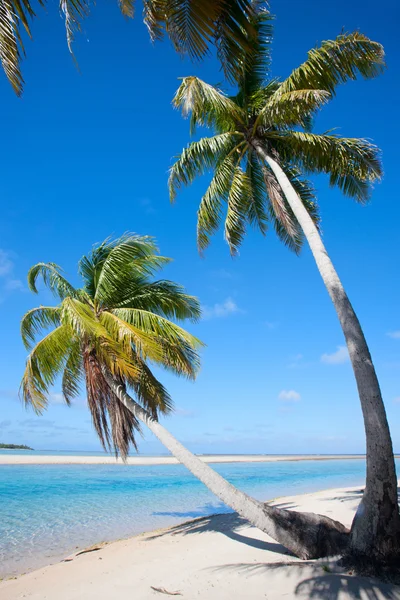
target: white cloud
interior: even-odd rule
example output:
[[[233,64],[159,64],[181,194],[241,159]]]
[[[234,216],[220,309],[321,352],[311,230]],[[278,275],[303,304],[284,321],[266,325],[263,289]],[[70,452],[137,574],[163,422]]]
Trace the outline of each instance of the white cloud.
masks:
[[[24,286],[21,280],[17,279],[13,277],[14,265],[13,261],[11,259],[11,254],[4,250],[0,249],[0,278],[2,278],[2,283],[0,287],[0,292],[5,292],[4,296],[0,294],[0,301],[1,301],[10,293],[17,291],[24,291]]]
[[[221,268],[222,269],[217,269],[209,272],[214,277],[221,279],[226,279],[230,280],[235,278],[235,275],[231,272],[225,269]]]
[[[293,390],[283,390],[278,394],[278,399],[284,401],[291,401],[296,402],[300,400],[301,396],[297,391]]]
[[[5,252],[4,250],[0,249],[0,277],[3,277],[7,275],[12,271],[13,267],[13,263],[10,258],[9,253]]]
[[[18,279],[11,279],[7,281],[6,280],[4,287],[5,290],[10,291],[24,291],[24,285],[22,281]]]
[[[336,352],[329,354],[326,353],[321,356],[321,362],[325,364],[343,364],[349,360],[348,350],[347,350],[346,346],[338,346]]]
[[[49,399],[51,404],[65,404],[65,400],[63,395],[61,394],[63,393],[50,393],[49,395]]]
[[[396,330],[394,331],[388,332],[387,335],[388,336],[394,339],[400,339],[400,330]]]
[[[202,306],[202,311],[203,319],[208,320],[208,319],[225,317],[232,314],[239,313],[243,312],[231,298],[227,298],[222,304],[215,304],[211,307],[207,306]]]
[[[193,418],[195,417],[197,413],[195,411],[191,410],[184,409],[179,407],[176,407],[174,411],[174,414],[186,418]]]

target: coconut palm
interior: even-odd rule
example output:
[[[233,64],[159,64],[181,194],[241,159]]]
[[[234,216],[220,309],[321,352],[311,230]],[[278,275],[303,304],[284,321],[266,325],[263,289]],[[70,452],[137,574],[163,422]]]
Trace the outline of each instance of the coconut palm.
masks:
[[[169,0],[143,0],[143,19],[148,29],[152,41],[161,39],[166,33],[178,53],[199,60],[209,52],[210,45],[214,43],[225,74],[230,77],[237,73],[241,50],[246,49],[251,52],[248,36],[252,36],[252,29],[249,23],[249,18],[253,11],[253,3],[248,0]],[[21,55],[25,54],[23,36],[26,32],[31,38],[31,29],[30,22],[36,15],[35,11],[48,3],[44,0],[0,0],[0,58],[4,71],[17,95],[21,95],[24,82],[20,67]],[[71,53],[75,33],[80,30],[82,20],[89,15],[92,3],[88,0],[60,0],[59,9],[64,17],[68,47]],[[123,16],[127,18],[134,18],[135,0],[118,0],[118,4]]]
[[[28,275],[28,283],[31,290],[37,293],[37,278],[41,278],[61,302],[56,306],[41,306],[30,311],[22,318],[21,331],[23,340],[29,351],[21,386],[23,400],[40,414],[46,406],[50,387],[61,377],[63,397],[68,405],[80,392],[80,382],[84,382],[93,423],[104,449],[112,448],[125,459],[130,445],[136,446],[136,435],[140,430],[140,423],[145,423],[167,449],[224,502],[256,526],[270,534],[299,556],[307,558],[335,553],[347,543],[349,533],[344,526],[320,515],[291,512],[262,504],[235,488],[178,442],[158,421],[158,415],[171,412],[172,401],[167,391],[150,370],[149,362],[159,365],[179,375],[194,378],[199,367],[198,349],[202,342],[175,324],[174,320],[197,319],[200,314],[198,299],[186,294],[180,286],[168,281],[152,281],[154,273],[169,261],[160,256],[152,238],[128,235],[116,240],[102,243],[81,259],[79,269],[84,286],[77,290],[66,280],[59,267],[52,263],[40,263],[31,268]],[[35,344],[35,339],[46,327],[52,330]],[[320,530],[327,534],[322,540]]]
[[[243,66],[235,95],[228,96],[220,89],[193,77],[184,78],[174,98],[174,105],[191,118],[191,132],[198,125],[211,128],[213,135],[193,142],[181,153],[170,172],[170,196],[173,201],[180,186],[188,185],[198,176],[211,171],[212,178],[198,209],[197,241],[200,252],[204,251],[224,218],[224,234],[232,254],[236,254],[249,223],[265,234],[268,224],[272,224],[279,238],[295,252],[299,252],[305,237],[310,247],[322,278],[335,307],[346,341],[358,388],[365,425],[367,444],[367,468],[366,485],[361,507],[353,521],[350,553],[354,560],[381,561],[400,554],[400,521],[397,500],[397,484],[391,438],[378,381],[367,344],[359,322],[320,236],[318,208],[313,188],[305,175],[317,173],[327,173],[331,186],[337,186],[343,193],[361,203],[366,203],[373,183],[381,178],[382,172],[378,148],[365,139],[345,138],[330,132],[320,134],[311,132],[312,119],[315,113],[334,96],[338,85],[361,74],[365,79],[378,75],[384,67],[384,52],[382,46],[357,32],[338,36],[309,51],[307,60],[282,81],[275,79],[265,81],[268,64],[271,37],[270,14],[261,10],[253,22],[259,34],[257,52],[243,57]]]

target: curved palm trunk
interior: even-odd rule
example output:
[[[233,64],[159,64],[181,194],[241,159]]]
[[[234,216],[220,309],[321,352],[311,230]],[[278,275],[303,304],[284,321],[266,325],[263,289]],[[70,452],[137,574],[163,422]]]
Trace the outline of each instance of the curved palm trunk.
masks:
[[[151,430],[164,446],[220,499],[253,525],[265,532],[288,549],[297,556],[304,559],[316,558],[340,553],[348,545],[348,531],[343,525],[324,516],[311,513],[302,513],[278,509],[255,500],[233,486],[206,464],[188,450],[157,421],[128,395],[124,386],[113,379],[112,375],[103,369],[103,376],[114,393],[125,406],[142,422]]]
[[[255,140],[253,145],[260,158],[269,165],[282,189],[288,202],[300,225],[308,242],[320,273],[335,307],[345,338],[357,384],[362,410],[366,435],[367,459],[366,485],[363,498],[352,525],[349,553],[356,562],[386,561],[400,556],[400,520],[397,496],[397,482],[392,444],[388,423],[379,385],[368,347],[361,326],[314,223],[281,167],[265,150],[261,142]]]

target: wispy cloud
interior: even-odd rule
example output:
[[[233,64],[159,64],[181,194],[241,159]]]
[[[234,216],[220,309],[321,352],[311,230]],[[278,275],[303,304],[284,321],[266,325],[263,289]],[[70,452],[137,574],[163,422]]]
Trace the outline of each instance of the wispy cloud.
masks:
[[[0,277],[3,277],[7,275],[12,272],[13,266],[14,266],[9,253],[1,249],[0,250]]]
[[[139,203],[142,207],[144,212],[149,215],[156,214],[157,212],[156,208],[155,208],[151,199],[146,197],[144,197],[139,199]]]
[[[174,414],[186,418],[193,418],[197,415],[196,411],[184,409],[179,407],[176,407],[174,411]]]
[[[343,364],[349,360],[348,350],[347,350],[346,346],[338,346],[336,352],[330,354],[326,353],[321,356],[321,362],[325,364],[332,364],[330,365]]]
[[[11,293],[15,291],[24,291],[24,285],[22,281],[13,277],[14,265],[12,258],[11,253],[4,250],[0,248],[0,278],[2,279],[1,288],[3,292]]]
[[[206,305],[202,306],[202,311],[203,319],[208,320],[214,318],[222,318],[231,315],[244,312],[231,298],[227,298],[223,303],[219,304],[220,303],[215,304],[211,307]]]
[[[300,400],[301,398],[301,394],[294,390],[283,390],[279,393],[278,398],[279,400],[283,401],[296,402]]]
[[[236,275],[230,271],[223,268],[222,268],[210,271],[211,276],[220,279],[231,280],[236,278]]]
[[[263,322],[263,323],[266,328],[272,330],[277,328],[279,324],[278,322],[266,321]]]
[[[9,427],[11,425],[11,421],[9,420],[4,420],[0,422],[0,429],[3,429]]]
[[[387,336],[388,336],[394,339],[400,339],[400,330],[394,330],[396,331],[387,332]]]

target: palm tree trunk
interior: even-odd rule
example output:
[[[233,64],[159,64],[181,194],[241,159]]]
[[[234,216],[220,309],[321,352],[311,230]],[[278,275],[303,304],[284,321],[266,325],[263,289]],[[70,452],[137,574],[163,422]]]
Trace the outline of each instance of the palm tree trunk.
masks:
[[[183,464],[221,500],[253,525],[265,532],[300,558],[308,559],[337,554],[344,550],[348,542],[348,530],[340,523],[321,515],[278,509],[255,500],[233,486],[206,464],[188,450],[167,430],[127,394],[125,387],[113,379],[110,373],[103,369],[103,375],[107,383],[118,398],[140,421],[144,423],[169,451]]]
[[[320,273],[336,310],[345,338],[357,384],[365,426],[367,457],[366,485],[363,498],[352,525],[348,557],[352,556],[355,564],[365,561],[369,563],[389,561],[400,556],[400,520],[397,496],[397,482],[391,437],[379,384],[366,341],[358,319],[321,239],[317,228],[278,162],[267,153],[260,141],[254,141],[253,145],[259,157],[269,165],[283,191],[288,202],[306,237]]]

